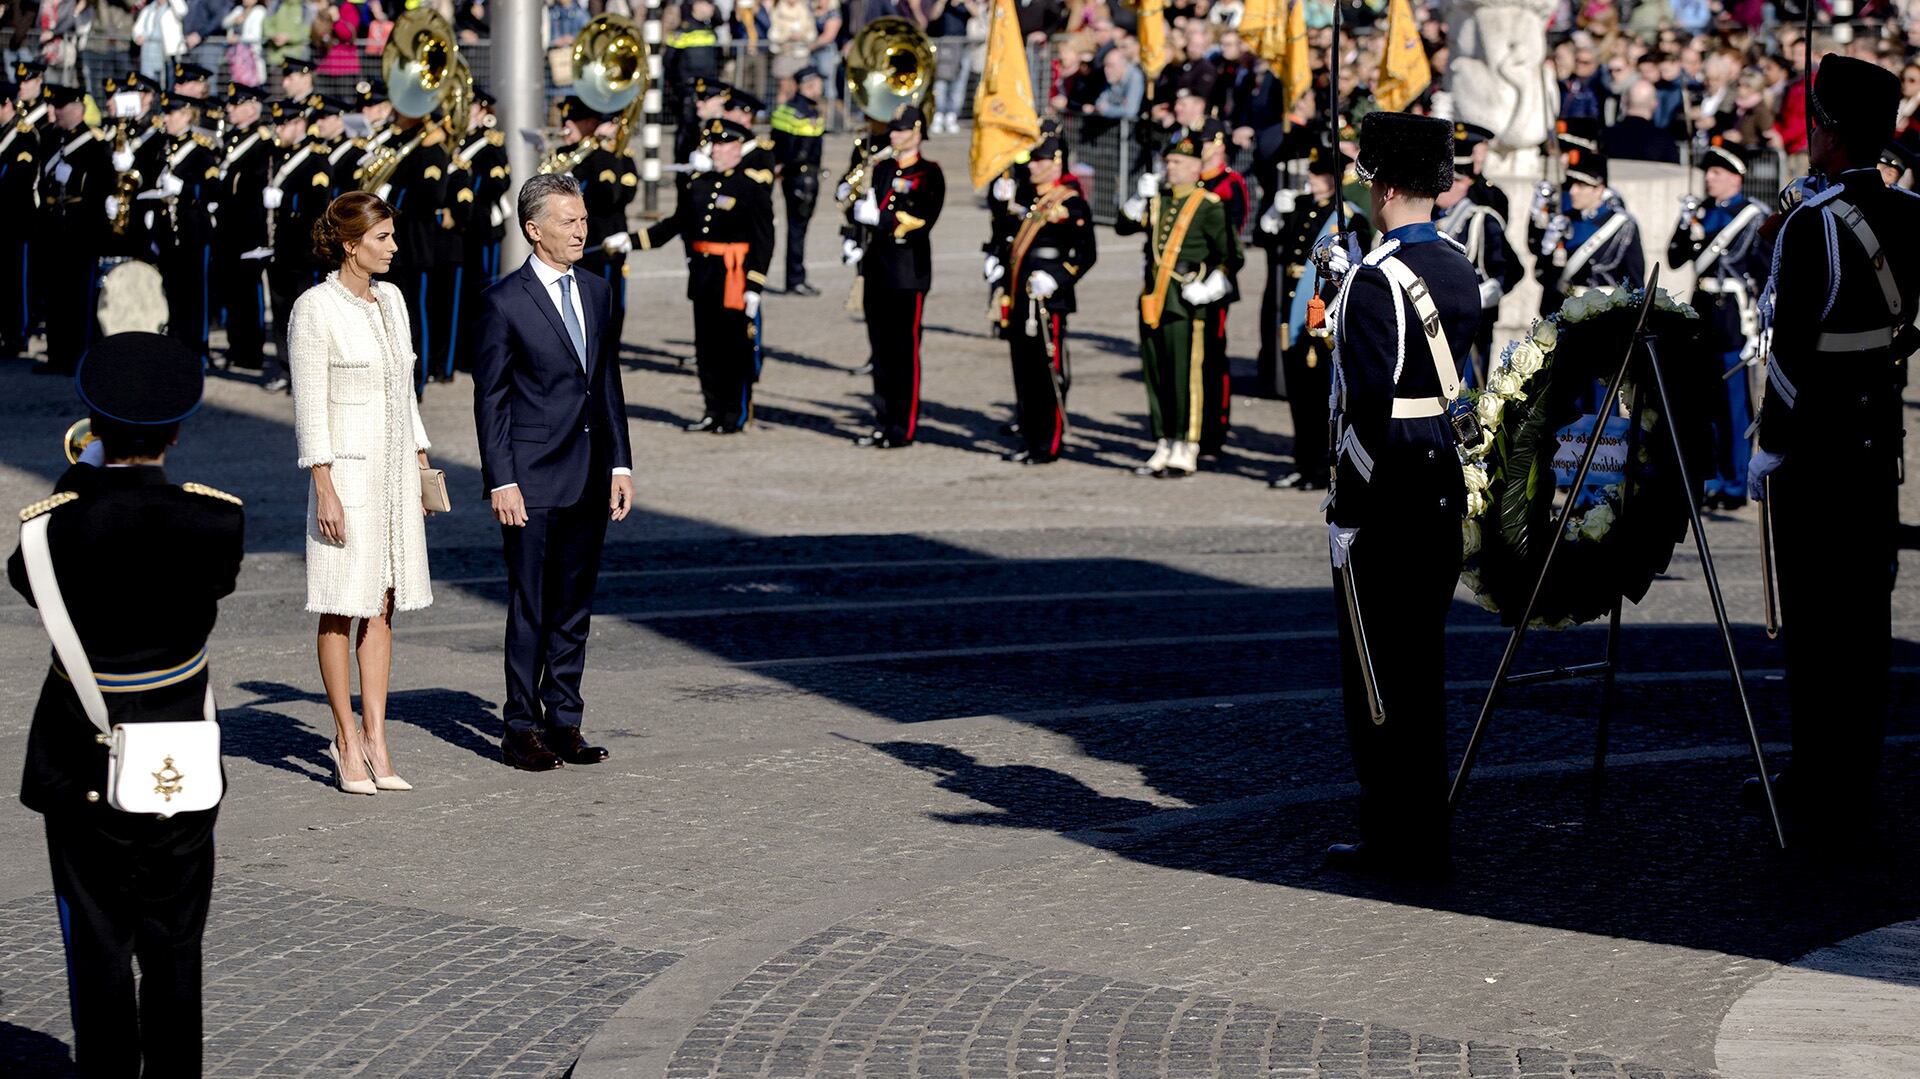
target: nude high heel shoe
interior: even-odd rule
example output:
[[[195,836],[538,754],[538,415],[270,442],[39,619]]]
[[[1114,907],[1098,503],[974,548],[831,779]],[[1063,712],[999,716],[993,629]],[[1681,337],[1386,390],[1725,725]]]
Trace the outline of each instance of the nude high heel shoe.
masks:
[[[337,788],[344,793],[363,795],[375,795],[377,788],[376,783],[373,779],[349,780],[344,777],[339,751],[336,743],[330,742],[324,752],[333,763]]]
[[[410,791],[415,788],[397,774],[386,776],[381,776],[374,770],[370,755],[364,758],[367,764],[368,772],[372,777],[372,783],[378,790],[393,791]]]

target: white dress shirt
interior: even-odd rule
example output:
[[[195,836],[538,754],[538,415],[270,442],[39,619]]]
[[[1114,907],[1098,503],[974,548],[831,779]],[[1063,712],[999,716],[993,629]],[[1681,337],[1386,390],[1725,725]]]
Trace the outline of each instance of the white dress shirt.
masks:
[[[571,267],[564,271],[553,268],[535,253],[528,257],[528,263],[545,290],[564,324],[563,293],[559,283],[564,278],[572,279],[570,290],[573,312],[584,335],[586,323],[580,294],[579,279]],[[631,475],[632,469],[625,467],[615,467],[611,471],[614,476]],[[516,482],[492,489],[498,491],[519,486]]]

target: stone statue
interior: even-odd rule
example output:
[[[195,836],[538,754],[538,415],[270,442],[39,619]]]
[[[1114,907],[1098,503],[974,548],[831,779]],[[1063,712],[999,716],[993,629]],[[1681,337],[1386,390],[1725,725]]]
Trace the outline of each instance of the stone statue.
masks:
[[[1556,90],[1547,67],[1546,26],[1555,8],[1555,0],[1458,0],[1446,6],[1450,49],[1449,84],[1455,119],[1478,124],[1493,131],[1496,152],[1535,148],[1546,140],[1553,106],[1546,97]]]

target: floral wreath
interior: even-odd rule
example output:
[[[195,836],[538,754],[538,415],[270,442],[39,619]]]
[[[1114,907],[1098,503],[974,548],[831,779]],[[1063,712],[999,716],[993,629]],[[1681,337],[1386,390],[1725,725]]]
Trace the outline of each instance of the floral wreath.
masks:
[[[1553,460],[1562,430],[1582,417],[1581,398],[1597,396],[1618,365],[1646,292],[1620,287],[1592,290],[1567,300],[1558,313],[1534,323],[1528,336],[1505,346],[1482,389],[1467,396],[1484,433],[1477,444],[1460,447],[1466,495],[1461,579],[1481,605],[1514,625],[1527,602],[1557,514]],[[1637,350],[1617,400],[1608,402],[1589,437],[1601,437],[1605,418],[1627,417],[1627,450],[1622,482],[1589,489],[1590,500],[1570,516],[1532,624],[1561,629],[1607,615],[1621,597],[1638,603],[1655,576],[1664,571],[1690,520],[1665,419],[1639,389],[1653,384],[1645,350]],[[1698,334],[1698,313],[1659,290],[1645,327],[1660,347],[1667,390],[1686,426],[1682,433],[1691,474],[1699,476],[1710,446],[1705,405],[1719,380],[1686,349]]]

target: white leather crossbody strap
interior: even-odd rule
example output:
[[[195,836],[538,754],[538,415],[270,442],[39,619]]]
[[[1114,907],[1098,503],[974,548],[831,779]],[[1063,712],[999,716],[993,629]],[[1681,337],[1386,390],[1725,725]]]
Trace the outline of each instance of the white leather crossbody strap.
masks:
[[[104,699],[66,607],[53,567],[47,536],[51,516],[44,514],[24,523],[21,530],[21,548],[34,600],[46,629],[79,701],[88,718],[104,734],[112,733]]]
[[[1873,267],[1893,324],[1897,325],[1902,321],[1903,307],[1896,282],[1889,266],[1879,239],[1859,209],[1841,198],[1835,198],[1823,204],[1823,209],[1831,211],[1848,229],[1863,248]]]
[[[1405,293],[1413,305],[1438,378],[1445,404],[1450,404],[1460,397],[1461,386],[1453,355],[1436,305],[1425,283],[1396,257],[1388,257],[1378,264],[1397,290]]]
[[[1724,227],[1719,231],[1700,256],[1695,260],[1694,269],[1703,284],[1707,274],[1748,225],[1762,217],[1766,213],[1759,204],[1749,203]]]
[[[1563,269],[1559,279],[1561,283],[1567,282],[1608,242],[1626,226],[1628,219],[1626,213],[1616,211],[1594,234],[1574,252]]]

